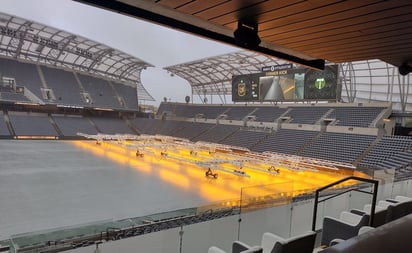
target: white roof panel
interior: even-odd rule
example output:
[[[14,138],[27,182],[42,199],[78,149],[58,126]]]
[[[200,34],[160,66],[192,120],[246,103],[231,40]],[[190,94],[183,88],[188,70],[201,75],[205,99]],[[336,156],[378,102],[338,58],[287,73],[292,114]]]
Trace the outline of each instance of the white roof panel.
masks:
[[[130,85],[137,88],[138,95],[138,99],[145,100],[154,100],[141,83],[140,75],[142,70],[154,66],[143,60],[89,39],[63,31],[17,17],[2,13],[0,13],[0,56],[9,57],[21,60],[64,68],[74,71],[83,72],[107,78]]]

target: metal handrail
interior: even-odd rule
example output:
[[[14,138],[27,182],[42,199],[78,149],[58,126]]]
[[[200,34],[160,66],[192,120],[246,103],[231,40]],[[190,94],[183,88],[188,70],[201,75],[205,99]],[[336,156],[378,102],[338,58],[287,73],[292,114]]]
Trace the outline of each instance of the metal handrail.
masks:
[[[324,186],[316,190],[315,195],[314,207],[313,212],[312,231],[315,231],[316,227],[317,210],[318,204],[318,203],[338,196],[342,194],[343,193],[338,193],[324,200],[320,201],[319,200],[319,193],[334,186],[342,183],[349,180],[355,180],[363,182],[370,183],[374,185],[373,191],[372,193],[364,191],[359,191],[367,194],[371,194],[373,195],[372,200],[371,212],[370,214],[369,225],[372,225],[373,223],[374,218],[376,201],[377,197],[378,186],[379,182],[376,180],[359,177],[354,176],[350,176],[345,178],[344,178],[337,181]],[[351,189],[350,191],[356,190],[358,189]],[[348,191],[348,190],[344,192],[344,193],[348,192]]]

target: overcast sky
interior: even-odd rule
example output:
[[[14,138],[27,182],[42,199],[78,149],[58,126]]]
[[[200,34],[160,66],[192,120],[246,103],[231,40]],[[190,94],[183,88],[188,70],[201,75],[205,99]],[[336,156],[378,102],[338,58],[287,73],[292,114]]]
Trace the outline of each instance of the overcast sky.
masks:
[[[232,52],[238,51],[239,49],[167,28],[111,12],[74,2],[70,0],[1,0],[0,11],[9,14],[17,16],[66,31],[96,41],[134,56],[155,66],[142,72],[142,83],[151,95],[156,99],[156,103],[147,104],[159,104],[165,96],[172,101],[184,102],[185,96],[191,93],[189,84],[184,80],[178,77],[171,77],[162,68],[168,66]]]

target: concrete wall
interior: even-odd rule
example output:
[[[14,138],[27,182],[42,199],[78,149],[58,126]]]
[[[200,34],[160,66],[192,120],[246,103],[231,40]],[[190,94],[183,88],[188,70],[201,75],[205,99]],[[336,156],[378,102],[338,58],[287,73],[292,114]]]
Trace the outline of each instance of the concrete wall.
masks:
[[[308,199],[294,202],[281,206],[242,214],[241,216],[232,216],[216,220],[148,234],[116,241],[107,242],[99,245],[99,252],[111,252],[134,253],[138,252],[153,253],[180,253],[207,252],[208,248],[213,245],[221,248],[229,252],[231,251],[231,245],[234,240],[240,240],[251,245],[260,245],[261,235],[265,232],[270,232],[275,233],[283,237],[288,237],[298,235],[306,231],[311,230],[313,213],[313,199]],[[319,204],[318,207],[317,224],[316,228],[321,228],[322,220],[325,215],[337,217],[341,211],[353,208],[362,208],[364,204],[371,203],[372,197],[363,193],[355,192],[351,192]],[[412,180],[379,185],[378,194],[378,200],[395,197],[397,195],[402,195],[412,197]],[[96,246],[90,246],[69,251],[68,252],[74,253],[94,253]],[[239,226],[239,218],[242,219]],[[182,236],[179,235],[182,230],[183,232]]]
[[[276,129],[278,128],[278,124],[277,123],[269,122],[250,121],[247,121],[246,125],[250,127],[263,127]]]
[[[300,130],[317,131],[321,131],[321,125],[317,125],[303,124],[298,124],[286,123],[282,123],[281,128],[284,129]]]
[[[357,127],[339,126],[327,126],[326,129],[327,132],[344,133],[356,134],[371,135],[378,135],[379,129],[377,128],[363,128]]]

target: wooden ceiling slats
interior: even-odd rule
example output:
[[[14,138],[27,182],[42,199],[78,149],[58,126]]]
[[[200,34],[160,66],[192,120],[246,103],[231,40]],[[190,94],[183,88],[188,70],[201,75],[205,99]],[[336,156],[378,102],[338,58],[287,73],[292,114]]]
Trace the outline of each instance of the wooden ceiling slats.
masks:
[[[192,14],[195,25],[199,18],[215,26],[228,29],[223,33],[226,35],[235,30],[240,17],[249,14],[255,14],[258,21],[259,35],[262,41],[271,48],[282,46],[307,57],[320,58],[338,62],[347,62],[357,60],[375,59],[390,60],[390,64],[399,65],[406,60],[412,61],[412,40],[411,36],[412,24],[412,0],[274,0],[171,0],[146,0],[145,3],[150,3],[147,8],[154,10],[159,5],[169,8],[177,14],[173,17],[178,17],[179,13],[186,15],[185,20]],[[170,15],[167,11],[164,15]]]
[[[310,4],[303,0],[279,0],[275,2],[273,1],[268,1],[260,4],[257,8],[260,13],[258,19],[260,23],[266,21],[265,18],[267,15],[267,13],[271,13],[278,10],[297,4],[301,4],[308,5]],[[238,17],[235,12],[229,12],[225,15],[222,15],[218,17],[209,20],[212,22],[222,25],[234,27],[237,25]],[[253,6],[245,9],[244,12],[251,12],[255,11]],[[268,18],[273,19],[273,16]],[[271,16],[271,14],[268,15]]]
[[[179,6],[183,6],[193,1],[194,0],[158,0],[160,1],[155,1],[156,3],[161,5],[167,7],[174,9],[178,8]]]
[[[311,46],[317,47],[321,46],[325,46],[330,43],[334,45],[338,45],[335,43],[344,44],[354,41],[362,41],[369,40],[372,38],[378,39],[376,38],[383,35],[385,38],[385,33],[396,31],[400,35],[406,34],[411,32],[410,27],[412,27],[412,24],[408,22],[400,22],[410,15],[403,15],[391,20],[395,23],[382,23],[382,26],[376,27],[369,29],[363,29],[364,27],[357,29],[346,30],[344,29],[338,30],[340,31],[331,30],[327,33],[315,33],[301,37],[289,38],[285,40],[277,40],[277,43],[282,44],[286,44],[292,47],[304,47],[308,48]]]
[[[213,7],[200,12],[198,11],[196,15],[195,16],[209,21],[213,20],[215,18],[225,15],[227,15],[227,13],[236,13],[245,9],[249,6],[256,6],[261,3],[265,1],[266,0],[250,0],[248,1],[244,1],[248,3],[246,4],[248,5],[242,5],[242,1],[229,1]]]
[[[374,31],[370,29],[377,29],[375,28],[384,29],[389,25],[399,26],[397,28],[393,27],[397,30],[402,31],[405,29],[401,27],[410,22],[403,22],[407,17],[408,19],[409,14],[403,13],[406,15],[401,15],[393,17],[389,19],[383,19],[349,25],[349,24],[344,27],[338,27],[330,26],[329,29],[323,30],[321,31],[315,27],[311,29],[307,29],[305,33],[286,33],[281,36],[273,36],[262,38],[264,40],[274,42],[281,44],[290,44],[292,45],[297,43],[300,41],[307,41],[315,39],[320,38],[325,42],[332,40],[343,39],[354,35],[350,33],[356,32],[358,36],[363,36],[367,38],[370,33]],[[399,9],[396,13],[402,14],[403,10]],[[373,22],[373,25],[368,23]]]
[[[309,9],[305,10],[301,9],[293,12],[288,9],[281,10],[281,13],[272,13],[271,18],[266,21],[259,24],[259,30],[262,36],[272,34],[268,31],[279,29],[286,30],[284,31],[295,30],[297,26],[300,29],[330,22],[340,19],[346,19],[352,16],[359,16],[359,9],[362,8],[367,7],[374,3],[377,0],[365,0],[361,1],[348,1],[331,4],[317,8]]]
[[[396,54],[400,55],[410,53],[410,51],[408,51],[409,47],[407,44],[403,44],[405,45],[396,48],[392,48],[388,50],[383,51],[376,48],[369,50],[361,50],[359,51],[351,50],[347,52],[339,53],[331,53],[330,56],[332,58],[336,61],[333,62],[341,62],[345,61],[344,59],[348,57],[359,59],[364,59],[365,56],[369,55],[373,56],[372,57],[368,59],[375,59],[379,58],[392,56]]]
[[[410,54],[410,49],[406,48],[401,51],[394,50],[384,51],[384,53],[373,54],[367,53],[369,54],[358,54],[357,52],[353,52],[350,54],[346,54],[338,56],[334,56],[334,62],[337,63],[348,62],[347,59],[349,56],[351,59],[351,61],[358,61],[365,60],[367,56],[368,58],[366,59],[379,59],[391,64],[391,62],[395,61],[399,61],[400,58],[402,61],[406,59],[405,57],[409,54]]]
[[[360,32],[361,36],[357,36],[353,34],[342,34],[333,38],[331,38],[327,41],[321,38],[311,40],[303,41],[299,43],[293,43],[287,44],[291,47],[298,50],[313,50],[319,48],[327,49],[329,48],[331,49],[338,48],[343,45],[344,46],[354,46],[364,44],[368,44],[372,41],[379,41],[383,42],[397,40],[402,40],[402,38],[410,39],[409,38],[412,33],[412,27],[406,23],[403,28],[405,32],[400,34],[399,31],[395,29],[394,30],[392,25],[381,27],[381,31],[374,33],[375,34],[368,33],[368,36],[364,36]]]
[[[315,50],[307,50],[305,51],[313,55],[321,55],[326,53],[331,55],[346,54],[354,51],[358,51],[364,53],[370,53],[374,52],[379,53],[382,49],[387,48],[391,48],[394,50],[399,50],[405,47],[408,42],[412,40],[412,35],[410,35],[409,38],[404,38],[401,40],[394,40],[382,42],[381,44],[377,45],[373,43],[373,40],[369,41],[369,43],[360,44],[343,46],[332,48],[318,48]]]
[[[272,29],[271,36],[268,36],[270,32],[260,32],[259,35],[263,38],[271,40],[271,37],[285,37],[290,38],[294,36],[300,37],[304,34],[317,33],[333,29],[337,30],[347,28],[354,30],[353,26],[359,26],[355,29],[363,29],[366,27],[382,25],[368,22],[375,22],[383,19],[386,17],[391,17],[401,15],[406,13],[410,13],[411,9],[402,7],[394,9],[388,9],[387,6],[379,6],[382,8],[377,8],[376,4],[374,6],[368,6],[364,8],[358,8],[358,10],[353,10],[329,16],[311,22],[297,23],[292,26],[277,27]],[[312,23],[309,25],[306,23]]]
[[[208,0],[206,1],[196,0],[177,8],[177,10],[192,15],[196,15],[205,11],[206,10],[217,7],[220,5],[230,1],[231,0]]]
[[[346,41],[339,40],[327,43],[323,43],[320,46],[315,44],[314,45],[306,46],[292,47],[292,49],[297,50],[303,50],[312,54],[317,52],[334,51],[338,51],[349,48],[353,50],[356,48],[357,50],[367,48],[371,46],[371,43],[374,43],[374,41],[380,41],[381,46],[385,47],[389,46],[395,42],[400,42],[406,43],[412,41],[412,27],[407,28],[409,29],[404,29],[405,34],[399,34],[399,32],[393,30],[386,33],[382,33],[376,34],[367,38],[363,37],[354,38],[351,40],[344,40]]]

